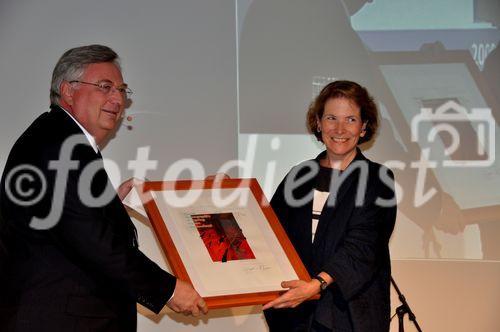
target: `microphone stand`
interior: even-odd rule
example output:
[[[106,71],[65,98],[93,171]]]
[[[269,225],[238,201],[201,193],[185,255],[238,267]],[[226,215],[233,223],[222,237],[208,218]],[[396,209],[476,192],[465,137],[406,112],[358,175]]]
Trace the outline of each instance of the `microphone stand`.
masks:
[[[401,304],[400,306],[396,308],[396,315],[398,316],[399,328],[399,332],[404,332],[404,321],[403,319],[405,314],[408,314],[409,318],[409,320],[413,322],[418,332],[422,332],[422,331],[417,321],[416,322],[416,317],[413,313],[406,300],[405,296],[402,294],[394,280],[391,275],[391,282],[395,289],[398,295]]]

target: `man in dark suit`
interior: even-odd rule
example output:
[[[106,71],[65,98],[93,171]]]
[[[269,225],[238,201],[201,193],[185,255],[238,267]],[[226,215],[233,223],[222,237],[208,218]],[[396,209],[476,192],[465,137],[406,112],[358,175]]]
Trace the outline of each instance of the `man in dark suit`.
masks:
[[[135,229],[121,202],[132,187],[132,181],[127,181],[115,192],[106,174],[99,149],[119,123],[130,91],[123,80],[117,54],[107,46],[91,45],[71,49],[62,56],[54,69],[51,87],[51,110],[37,118],[16,142],[6,163],[0,189],[0,206],[3,219],[0,223],[0,330],[6,331],[136,331],[136,301],[157,313],[166,305],[175,311],[196,316],[207,311],[205,302],[190,285],[164,271],[142,253],[138,248]]]

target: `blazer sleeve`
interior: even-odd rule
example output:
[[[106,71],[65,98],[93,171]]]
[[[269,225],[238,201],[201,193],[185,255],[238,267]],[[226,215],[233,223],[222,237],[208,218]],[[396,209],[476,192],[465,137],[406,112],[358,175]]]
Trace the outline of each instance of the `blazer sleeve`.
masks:
[[[290,208],[286,202],[284,188],[287,177],[285,177],[281,182],[277,188],[270,202],[270,204],[277,216],[281,224],[286,228],[285,222],[288,220],[288,216],[290,212]]]
[[[343,297],[348,300],[359,293],[367,283],[369,283],[380,269],[390,269],[390,261],[388,245],[390,236],[394,227],[396,216],[396,210],[394,186],[394,177],[392,171],[384,167],[388,180],[384,183],[380,181],[378,174],[374,176],[377,180],[368,185],[364,205],[355,208],[349,220],[342,240],[332,256],[325,261],[322,270],[332,276]],[[389,204],[381,205],[379,199],[390,200]]]
[[[58,199],[64,199],[60,220],[54,227],[49,230],[51,236],[65,254],[69,256],[87,271],[92,271],[93,275],[103,279],[116,289],[139,302],[154,312],[158,314],[174,292],[176,278],[162,269],[142,253],[134,243],[130,235],[126,230],[134,226],[126,223],[132,223],[115,193],[112,201],[104,207],[89,207],[81,201],[78,190],[81,173],[76,171],[70,171],[64,197]],[[114,213],[105,213],[106,208],[111,206]]]

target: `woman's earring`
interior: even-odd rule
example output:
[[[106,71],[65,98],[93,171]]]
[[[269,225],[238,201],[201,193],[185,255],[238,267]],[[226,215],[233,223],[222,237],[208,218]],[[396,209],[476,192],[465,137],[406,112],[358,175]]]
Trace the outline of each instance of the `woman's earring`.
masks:
[[[319,127],[317,127],[317,132],[320,133],[321,132],[321,128]]]

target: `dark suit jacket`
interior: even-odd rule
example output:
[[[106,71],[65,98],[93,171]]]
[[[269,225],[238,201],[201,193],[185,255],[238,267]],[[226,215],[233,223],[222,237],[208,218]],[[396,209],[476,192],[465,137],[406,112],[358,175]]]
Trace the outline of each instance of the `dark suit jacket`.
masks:
[[[324,157],[325,151],[315,159],[307,161],[293,168],[281,183],[270,202],[274,210],[310,274],[315,275],[322,271],[326,272],[334,278],[334,283],[328,287],[316,304],[312,301],[301,304],[302,309],[274,310],[265,313],[272,331],[293,331],[292,324],[296,325],[298,321],[314,311],[314,320],[335,331],[363,331],[372,332],[389,330],[390,300],[390,260],[388,244],[395,222],[396,211],[392,172],[383,166],[367,160],[358,149],[356,158],[336,181],[332,181],[335,187],[322,211],[313,244],[311,240],[312,206],[314,185],[320,159]],[[375,204],[378,197],[392,200],[388,207],[381,207]],[[286,198],[287,194],[305,201],[293,207]],[[302,183],[290,190],[293,179],[301,179]],[[356,196],[359,191],[362,204],[356,204]]]
[[[102,206],[89,206],[81,201],[78,190],[99,197],[110,183],[104,170],[101,157],[92,148],[75,122],[59,107],[53,106],[50,112],[42,114],[19,138],[12,149],[5,167],[0,190],[0,205],[3,218],[0,225],[0,238],[5,249],[0,256],[0,330],[8,331],[136,331],[136,301],[158,313],[173,293],[175,286],[175,278],[160,268],[137,248],[135,229],[116,193],[113,189],[107,203]],[[63,143],[70,137],[79,137],[83,143],[71,149],[71,158],[77,165],[64,164],[71,168],[67,178],[62,177],[64,172],[54,169],[56,165],[50,160],[59,160]],[[33,217],[44,218],[62,200],[62,213],[49,220],[56,226],[38,230],[30,226]],[[20,165],[29,165],[38,169],[46,182],[45,189],[41,180],[26,176],[17,183],[16,176],[8,177]],[[17,202],[16,182],[25,193],[31,191],[31,199],[43,189],[43,193],[38,201],[26,206]],[[58,192],[55,184],[57,179],[64,179],[65,190]],[[84,171],[94,175],[90,188]],[[96,172],[89,172],[89,165],[94,165]]]

